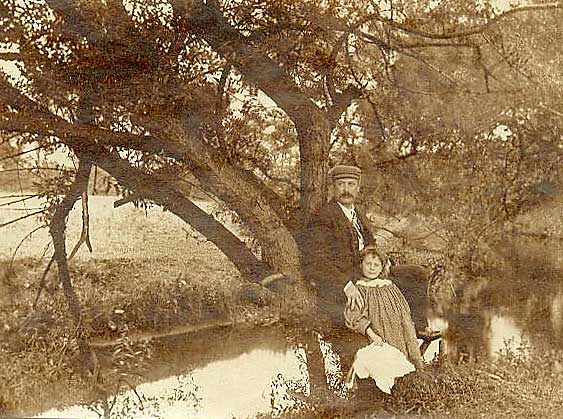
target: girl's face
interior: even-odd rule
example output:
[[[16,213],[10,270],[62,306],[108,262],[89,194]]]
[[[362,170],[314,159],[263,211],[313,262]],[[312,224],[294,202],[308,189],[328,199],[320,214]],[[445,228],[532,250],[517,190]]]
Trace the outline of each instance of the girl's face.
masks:
[[[364,276],[369,279],[375,279],[380,275],[383,270],[383,264],[379,257],[375,255],[368,254],[364,258],[362,262],[362,271]]]

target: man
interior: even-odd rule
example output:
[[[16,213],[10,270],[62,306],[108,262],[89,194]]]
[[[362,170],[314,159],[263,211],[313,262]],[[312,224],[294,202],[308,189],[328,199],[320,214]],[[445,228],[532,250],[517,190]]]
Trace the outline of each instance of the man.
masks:
[[[320,312],[325,320],[322,331],[326,338],[332,343],[333,347],[340,356],[342,370],[345,374],[353,359],[354,351],[368,342],[360,342],[357,334],[346,328],[343,312],[346,305],[362,308],[364,303],[363,298],[353,282],[360,275],[361,267],[359,252],[366,246],[375,244],[375,239],[368,227],[368,222],[355,205],[360,192],[361,169],[355,166],[337,165],[329,171],[333,197],[312,219],[303,238],[306,244],[304,256],[304,273],[317,295]]]
[[[319,210],[310,223],[305,239],[307,243],[304,263],[305,273],[317,294],[321,308],[330,318],[334,324],[341,326],[344,322],[342,313],[346,304],[363,307],[363,299],[352,281],[360,275],[360,263],[359,252],[367,245],[375,244],[375,240],[362,213],[354,206],[360,191],[361,169],[355,166],[337,165],[331,169],[329,173],[333,194],[333,198]]]

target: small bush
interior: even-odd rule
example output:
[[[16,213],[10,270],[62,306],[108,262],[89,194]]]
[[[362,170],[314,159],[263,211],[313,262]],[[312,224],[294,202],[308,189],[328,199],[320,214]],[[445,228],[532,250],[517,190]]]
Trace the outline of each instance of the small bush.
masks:
[[[452,365],[445,363],[440,365],[429,365],[425,371],[418,371],[397,379],[390,401],[392,407],[396,410],[407,413],[426,414],[439,411],[445,411],[454,406],[465,404],[472,400],[478,390],[478,386],[473,374],[469,373],[465,367]]]

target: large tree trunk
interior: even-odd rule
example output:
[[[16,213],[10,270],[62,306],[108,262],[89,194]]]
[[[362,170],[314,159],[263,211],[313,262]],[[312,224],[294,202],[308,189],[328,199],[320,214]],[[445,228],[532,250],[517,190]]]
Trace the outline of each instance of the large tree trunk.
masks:
[[[327,195],[326,178],[331,126],[326,113],[324,112],[299,90],[295,83],[282,67],[261,50],[251,45],[239,31],[231,25],[219,9],[200,0],[189,1],[183,0],[173,0],[171,3],[177,15],[184,17],[184,29],[205,40],[215,51],[226,59],[242,73],[246,80],[266,93],[287,115],[295,125],[298,135],[300,150],[301,196],[300,200],[301,222],[305,222],[324,204]]]
[[[328,120],[321,112],[318,111],[309,113],[309,121],[304,122],[300,120],[296,126],[299,138],[300,151],[301,193],[300,199],[301,217],[301,223],[306,224],[310,219],[321,207],[326,202],[327,194],[327,185],[328,159],[330,144],[330,125]]]

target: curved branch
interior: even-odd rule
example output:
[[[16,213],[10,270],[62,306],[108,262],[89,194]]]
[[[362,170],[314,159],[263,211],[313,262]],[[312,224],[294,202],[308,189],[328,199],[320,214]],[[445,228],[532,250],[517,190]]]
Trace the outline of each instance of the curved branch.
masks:
[[[301,121],[308,118],[307,112],[319,112],[318,107],[305,95],[297,87],[283,67],[258,48],[250,44],[244,36],[232,26],[219,9],[213,7],[200,0],[173,0],[171,2],[176,14],[183,17],[185,29],[204,40],[220,55],[232,64],[252,83],[263,91],[295,121]]]
[[[537,4],[516,7],[501,13],[482,25],[463,31],[441,34],[417,30],[389,19],[383,17],[378,13],[373,14],[365,18],[362,22],[366,23],[370,20],[376,20],[386,24],[394,28],[418,37],[436,40],[443,40],[466,37],[484,32],[490,27],[502,20],[512,15],[530,11],[555,10],[563,10],[563,3],[558,2],[553,3]]]
[[[149,175],[132,166],[125,160],[112,153],[99,149],[95,156],[95,163],[117,179],[120,183],[133,191],[135,196],[149,199],[166,209],[170,211],[189,224],[213,243],[228,257],[243,276],[253,282],[258,282],[273,272],[266,264],[256,258],[243,243],[212,216],[202,210],[186,197],[187,193],[181,193],[186,190],[181,181],[175,182],[167,178],[160,178],[155,175]]]
[[[14,261],[18,251],[25,241],[32,236],[35,232],[39,230],[48,227],[45,225],[40,225],[28,233],[19,243],[12,254],[11,260],[9,265],[11,270],[13,266]]]

